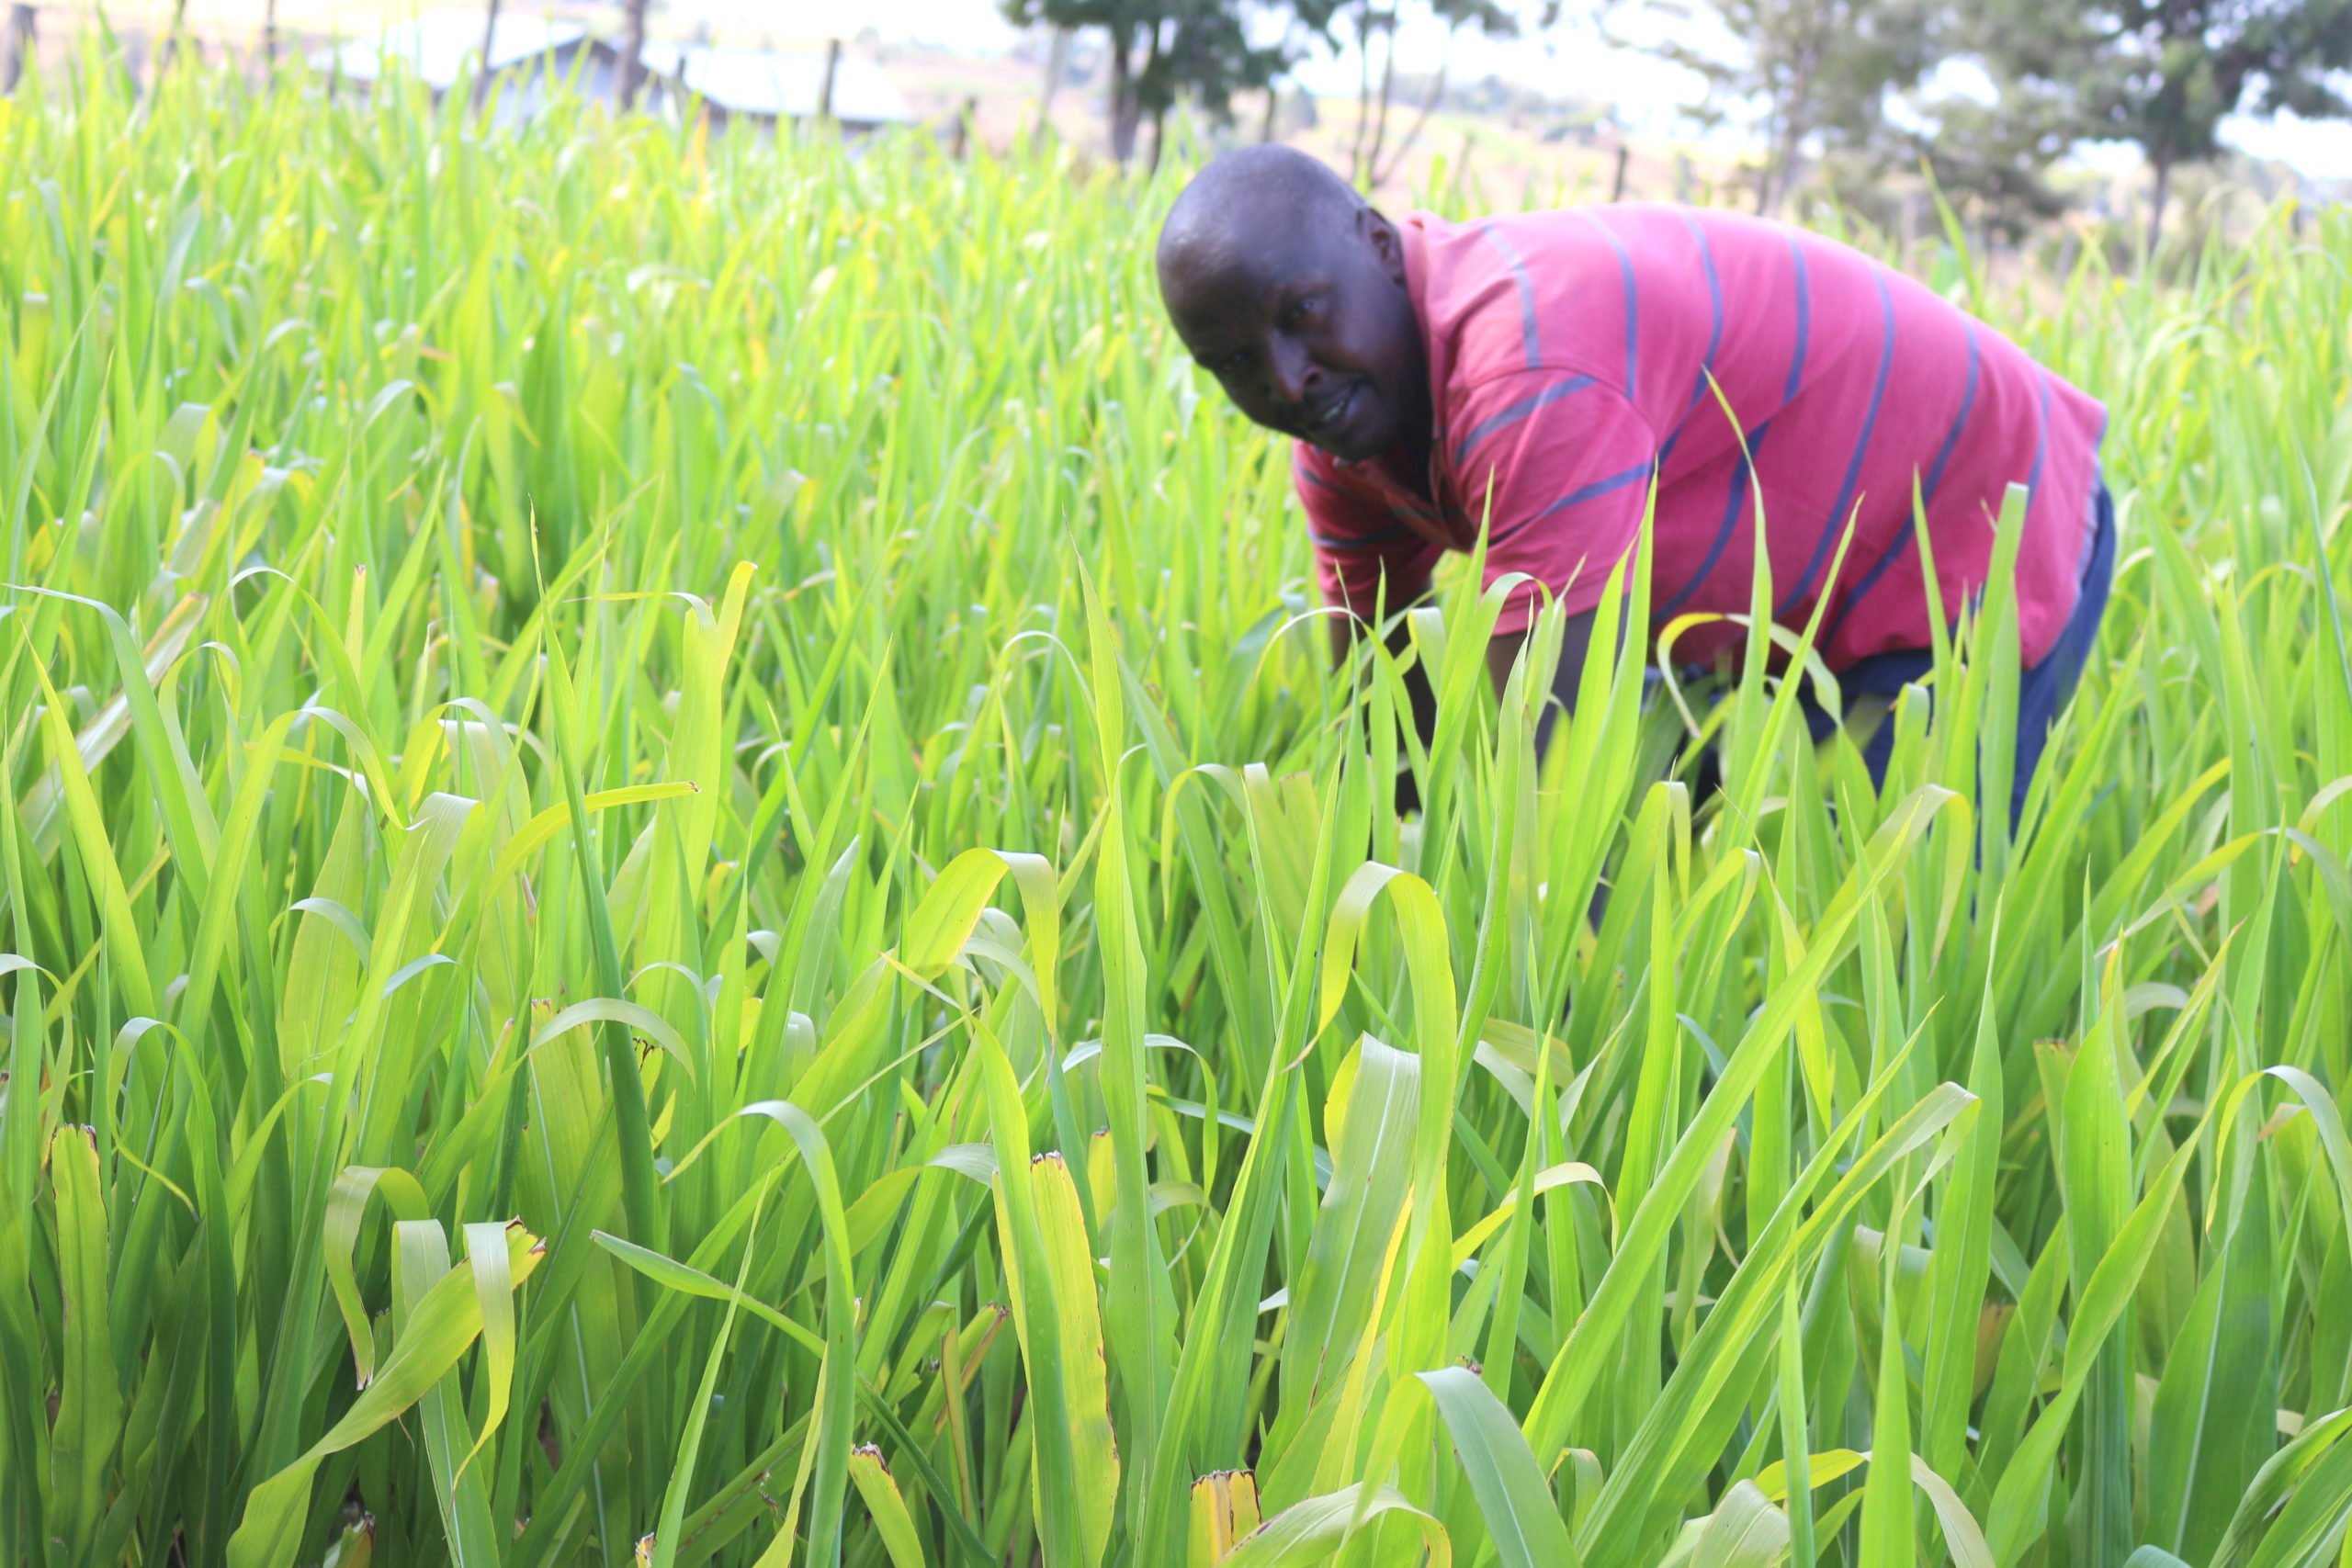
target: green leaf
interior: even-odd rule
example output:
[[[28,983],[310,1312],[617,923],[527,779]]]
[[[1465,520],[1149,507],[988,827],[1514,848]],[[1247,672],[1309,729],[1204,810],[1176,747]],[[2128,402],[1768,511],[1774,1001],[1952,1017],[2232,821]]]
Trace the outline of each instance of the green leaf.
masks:
[[[2278,1371],[2272,1341],[2274,1266],[2267,1182],[2250,1180],[2234,1223],[2208,1243],[2205,1272],[2163,1369],[2150,1420],[2146,1531],[2155,1547],[2196,1562],[2209,1562],[2257,1471],[2277,1450]]]
[[[1352,1483],[1335,1492],[1304,1499],[1267,1520],[1218,1562],[1218,1568],[1304,1568],[1321,1562],[1360,1529],[1393,1516],[1418,1524],[1430,1568],[1451,1568],[1452,1551],[1449,1538],[1436,1519],[1411,1506],[1391,1487],[1368,1490]]]
[[[1908,1193],[1897,1197],[1881,1265],[1881,1353],[1873,1404],[1872,1459],[1861,1510],[1860,1562],[1863,1568],[1904,1568],[1917,1556],[1909,1469],[1914,1459],[1909,1439],[1906,1354],[1898,1290],[1902,1250],[1895,1241],[1907,1229]]]
[[[956,957],[976,929],[987,900],[1008,869],[1004,858],[989,849],[974,848],[956,856],[940,873],[909,919],[899,951],[900,963],[923,980],[934,979]]]
[[[62,1376],[49,1452],[57,1526],[75,1551],[85,1549],[107,1500],[107,1478],[124,1415],[113,1354],[107,1278],[107,1220],[100,1189],[96,1138],[88,1127],[66,1126],[55,1133],[50,1146],[50,1171],[55,1195],[55,1228],[63,1334]]]
[[[692,1056],[676,1028],[646,1006],[617,998],[593,998],[567,1007],[533,1032],[531,1043],[534,1050],[573,1028],[598,1021],[616,1023],[649,1036],[677,1061],[681,1068],[691,1077],[694,1069]]]
[[[1574,1568],[1580,1561],[1534,1457],[1508,1410],[1473,1372],[1458,1366],[1417,1375],[1430,1392],[1453,1438],[1453,1446],[1505,1568]]]
[[[368,1198],[380,1192],[398,1221],[424,1220],[431,1210],[423,1190],[411,1174],[394,1168],[346,1167],[334,1179],[324,1213],[324,1268],[345,1323],[353,1354],[357,1387],[365,1390],[375,1376],[375,1346],[368,1316],[358,1288],[353,1261]]]
[[[1701,1529],[1691,1546],[1689,1560],[1691,1568],[1769,1568],[1789,1559],[1790,1533],[1788,1517],[1763,1496],[1752,1482],[1735,1482]]]
[[[894,1568],[928,1568],[920,1533],[905,1502],[878,1450],[870,1445],[853,1449],[849,1461],[849,1472]]]
[[[473,1282],[471,1263],[461,1264],[442,1276],[420,1297],[372,1382],[341,1417],[293,1463],[257,1484],[245,1501],[241,1522],[227,1547],[230,1568],[288,1568],[299,1546],[306,1520],[311,1482],[322,1461],[354,1445],[398,1417],[436,1385],[471,1345],[481,1330],[480,1298]],[[507,1229],[511,1277],[517,1287],[537,1268],[541,1254],[537,1240],[517,1227]]]

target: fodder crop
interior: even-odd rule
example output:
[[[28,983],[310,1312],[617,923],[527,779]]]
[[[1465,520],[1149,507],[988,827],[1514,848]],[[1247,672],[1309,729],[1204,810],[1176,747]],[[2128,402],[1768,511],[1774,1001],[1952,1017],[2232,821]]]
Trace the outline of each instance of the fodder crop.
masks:
[[[1761,659],[1709,710],[1724,783],[1703,801],[1666,772],[1679,710],[1602,667],[1539,774],[1527,684],[1486,694],[1479,598],[1462,582],[1412,617],[1410,654],[1444,698],[1427,744],[1398,726],[1399,660],[1367,655],[1360,687],[1326,671],[1282,454],[1220,407],[1161,329],[1145,257],[1168,186],[1114,184],[1049,152],[957,164],[918,143],[754,145],[566,105],[514,136],[398,91],[364,108],[178,72],[144,101],[96,62],[0,103],[0,1558],[11,1563],[1127,1565],[1771,1563],[2311,1564],[2341,1561],[2352,1478],[2352,1155],[2338,1106],[2352,1053],[2352,661],[2346,654],[2352,223],[2278,224],[2162,291],[2091,269],[2010,292],[1946,254],[1932,276],[2107,400],[2124,542],[2108,630],[2013,840],[1996,810],[2015,635],[1998,586],[1939,667],[1937,726],[1909,699],[1889,788],[1874,795],[1850,742],[1812,748]]]

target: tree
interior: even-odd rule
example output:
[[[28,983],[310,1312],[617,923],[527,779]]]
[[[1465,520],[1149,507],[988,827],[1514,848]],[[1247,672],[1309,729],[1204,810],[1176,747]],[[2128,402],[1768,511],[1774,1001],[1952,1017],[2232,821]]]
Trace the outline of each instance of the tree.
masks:
[[[1221,0],[1178,0],[1170,6],[1172,16],[1148,28],[1146,58],[1134,81],[1135,116],[1149,119],[1153,130],[1149,167],[1156,169],[1162,151],[1166,116],[1188,95],[1205,113],[1221,121],[1230,120],[1232,96],[1237,91],[1267,87],[1295,62],[1295,55],[1286,38],[1272,43],[1252,42],[1247,13]]]
[[[1346,12],[1358,46],[1360,74],[1358,113],[1351,156],[1352,180],[1361,186],[1376,186],[1386,175],[1380,164],[1396,85],[1397,32],[1403,8],[1402,0],[1357,0]],[[1519,20],[1497,0],[1427,0],[1430,10],[1446,27],[1448,39],[1467,25],[1497,38],[1516,36]],[[1444,72],[1442,59],[1433,87],[1423,102],[1411,131],[1399,145],[1398,158],[1430,113],[1442,88]],[[1557,18],[1561,0],[1546,0],[1539,27],[1549,28]],[[1383,45],[1376,96],[1372,88],[1374,39]]]
[[[1159,156],[1159,130],[1170,107],[1188,97],[1216,118],[1229,118],[1233,94],[1269,85],[1295,63],[1308,34],[1328,35],[1338,0],[1001,0],[1002,14],[1016,26],[1046,25],[1057,29],[1095,29],[1103,35],[1108,62],[1110,139],[1113,156],[1123,164],[1132,159],[1141,126],[1148,118],[1155,128],[1153,163]]]
[[[1052,30],[1037,111],[1037,127],[1040,134],[1049,126],[1051,108],[1069,67],[1070,31],[1066,28],[1055,27]]]
[[[2051,182],[2051,172],[2077,143],[2079,133],[2071,104],[2043,85],[1995,74],[1981,51],[1962,56],[1986,71],[1974,91],[1962,91],[1946,82],[1939,92],[1913,103],[1905,125],[1890,125],[1875,155],[1862,163],[1868,177],[1883,185],[1925,172],[1938,192],[1952,205],[1961,218],[1984,234],[2015,241],[2066,210],[2069,197]]]
[[[1686,110],[1708,124],[1747,118],[1765,149],[1756,193],[1758,212],[1775,213],[1793,186],[1809,148],[1871,147],[1884,136],[1886,105],[1891,94],[1916,86],[1939,56],[1947,13],[1935,0],[1694,0],[1714,15],[1724,30],[1747,47],[1734,57],[1721,57],[1676,36],[1636,46],[1697,73],[1706,83],[1706,97]],[[1693,16],[1693,0],[1650,0],[1650,9],[1670,18],[1687,20]]]
[[[471,94],[472,107],[478,114],[486,101],[492,73],[496,29],[501,9],[501,0],[486,0],[483,34]]]
[[[1113,155],[1123,164],[1131,156],[1138,113],[1134,90],[1136,44],[1137,29],[1163,19],[1166,7],[1158,0],[1001,0],[1001,13],[1015,26],[1048,25],[1056,30],[1057,45],[1063,37],[1087,28],[1104,33],[1111,71],[1109,106]],[[1057,83],[1059,70],[1050,68],[1046,101]],[[1057,47],[1055,58],[1057,66],[1062,52]]]
[[[9,8],[5,34],[0,34],[0,94],[12,93],[33,59],[36,48],[36,16],[34,7],[24,0],[14,0]]]
[[[633,106],[644,81],[643,51],[646,36],[647,0],[624,0],[624,39],[616,76],[616,91],[619,108],[625,110]]]
[[[2000,75],[2070,106],[2069,129],[2080,138],[2130,141],[2141,149],[2154,175],[2147,233],[2151,250],[2158,238],[2174,171],[2182,164],[2208,162],[2222,152],[2221,126],[2233,114],[2290,111],[2312,118],[2352,116],[2352,102],[2329,76],[2352,66],[2352,0],[2001,0],[2009,25],[1987,27],[1986,55]]]

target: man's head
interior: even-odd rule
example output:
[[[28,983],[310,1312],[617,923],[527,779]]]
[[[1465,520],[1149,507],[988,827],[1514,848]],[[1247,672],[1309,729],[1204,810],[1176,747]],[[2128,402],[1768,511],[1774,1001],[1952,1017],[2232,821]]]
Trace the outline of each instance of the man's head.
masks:
[[[1213,162],[1180,194],[1160,233],[1156,259],[1163,300],[1180,338],[1243,412],[1256,423],[1310,443],[1347,461],[1372,457],[1399,439],[1426,440],[1430,418],[1425,350],[1407,286],[1403,242],[1394,227],[1325,164],[1293,149],[1269,144],[1238,150]]]

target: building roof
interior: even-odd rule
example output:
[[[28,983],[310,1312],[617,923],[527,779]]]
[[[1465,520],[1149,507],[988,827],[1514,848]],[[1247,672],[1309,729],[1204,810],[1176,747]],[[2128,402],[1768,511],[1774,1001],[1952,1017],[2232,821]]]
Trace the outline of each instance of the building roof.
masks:
[[[703,45],[683,45],[648,39],[642,51],[645,67],[727,112],[774,118],[812,118],[818,111],[825,69],[825,56],[812,52],[770,52]],[[831,109],[834,118],[852,125],[909,122],[914,118],[906,99],[884,71],[872,61],[843,54],[837,61]]]
[[[426,85],[444,91],[457,85],[463,63],[482,50],[485,14],[481,8],[451,6],[422,10],[412,18],[397,22],[372,37],[354,39],[316,51],[311,58],[312,69],[355,80],[370,81],[379,78],[395,61],[403,62]],[[488,65],[492,72],[505,71],[587,39],[589,30],[582,24],[527,13],[514,14],[502,10],[492,33]]]

